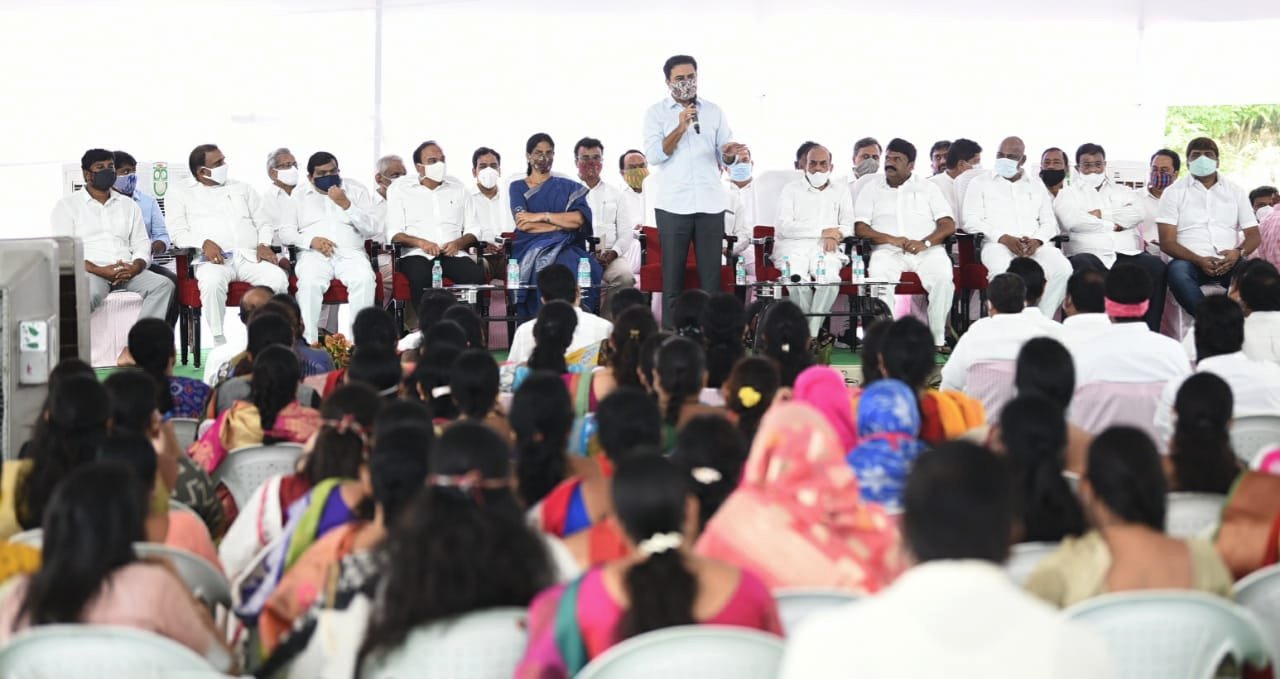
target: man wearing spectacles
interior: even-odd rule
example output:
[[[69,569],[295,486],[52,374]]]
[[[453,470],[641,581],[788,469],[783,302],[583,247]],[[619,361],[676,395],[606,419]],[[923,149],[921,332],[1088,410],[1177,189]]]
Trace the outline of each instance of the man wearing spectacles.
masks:
[[[1057,194],[1052,206],[1063,230],[1072,238],[1064,247],[1074,269],[1089,268],[1108,271],[1118,262],[1130,262],[1146,271],[1152,283],[1148,310],[1144,318],[1150,330],[1158,332],[1165,301],[1166,282],[1166,268],[1161,259],[1146,252],[1139,228],[1144,218],[1142,207],[1136,200],[1133,192],[1115,185],[1108,176],[1105,150],[1099,144],[1085,143],[1076,150],[1075,175]]]

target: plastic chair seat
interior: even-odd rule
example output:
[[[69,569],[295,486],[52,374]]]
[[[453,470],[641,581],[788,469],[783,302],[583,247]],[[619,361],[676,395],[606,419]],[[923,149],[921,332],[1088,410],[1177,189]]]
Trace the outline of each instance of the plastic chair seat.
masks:
[[[967,371],[965,392],[982,402],[989,422],[997,421],[1004,406],[1015,394],[1014,378],[1015,374],[1015,362],[1011,360],[981,360],[973,363]]]
[[[41,679],[51,677],[128,677],[132,679],[158,679],[168,677],[180,677],[184,679],[203,679],[223,676],[207,660],[188,648],[166,637],[134,628],[126,627],[75,624],[38,626],[16,635],[0,651],[0,675],[8,679]]]
[[[1269,635],[1273,648],[1280,650],[1280,563],[1259,570],[1243,578],[1235,584],[1233,590],[1236,602],[1252,612],[1260,621]]]
[[[1211,536],[1220,522],[1222,509],[1226,500],[1225,496],[1207,493],[1172,492],[1168,494],[1165,527],[1166,533],[1173,537],[1183,538]]]
[[[270,446],[253,446],[240,448],[229,452],[227,456],[214,472],[212,478],[215,486],[222,483],[232,495],[238,507],[244,507],[253,492],[263,483],[274,475],[292,473],[295,465],[302,452],[302,446],[294,444],[278,444]]]
[[[784,632],[789,634],[794,633],[801,623],[815,613],[847,605],[856,602],[859,597],[847,591],[816,588],[787,588],[773,591]]]
[[[621,642],[594,659],[577,675],[577,679],[651,679],[657,677],[669,679],[774,679],[779,673],[784,647],[781,638],[757,630],[728,626],[692,625],[675,627],[646,633]]]
[[[471,613],[458,618],[413,629],[402,645],[375,661],[367,662],[360,676],[370,679],[392,679],[410,677],[466,677],[470,679],[507,679],[513,676],[529,640],[524,625],[526,610],[522,608],[497,608]]]
[[[194,595],[212,609],[217,604],[230,610],[232,599],[229,580],[213,566],[198,555],[161,544],[145,543],[135,543],[134,548],[140,558],[161,558],[170,564]]]
[[[1254,415],[1235,418],[1230,432],[1233,449],[1238,458],[1249,464],[1262,450],[1280,445],[1280,416],[1264,415]]]
[[[1015,584],[1022,586],[1041,560],[1059,548],[1059,543],[1053,542],[1029,542],[1012,545],[1009,558],[1005,565],[1006,571]]]
[[[1159,677],[1163,679],[1201,679],[1214,676],[1223,659],[1228,656],[1234,657],[1238,665],[1264,666],[1275,658],[1274,647],[1261,624],[1249,611],[1222,598],[1201,592],[1180,590],[1107,594],[1082,602],[1063,611],[1066,617],[1091,627],[1106,639],[1116,664],[1116,677]]]

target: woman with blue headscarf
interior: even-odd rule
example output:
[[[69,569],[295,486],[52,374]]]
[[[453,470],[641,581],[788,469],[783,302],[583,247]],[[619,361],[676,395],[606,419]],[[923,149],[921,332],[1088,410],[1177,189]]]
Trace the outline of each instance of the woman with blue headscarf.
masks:
[[[857,425],[858,440],[846,458],[858,478],[859,493],[863,500],[879,504],[889,511],[896,512],[902,510],[902,495],[908,473],[917,455],[925,449],[925,444],[918,439],[921,423],[921,418],[915,392],[902,381],[881,378],[861,393],[858,405]]]

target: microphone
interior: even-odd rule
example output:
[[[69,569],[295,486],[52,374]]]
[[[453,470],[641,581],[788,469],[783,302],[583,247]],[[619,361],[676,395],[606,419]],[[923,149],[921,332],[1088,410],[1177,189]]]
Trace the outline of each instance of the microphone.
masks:
[[[700,126],[696,106],[696,96],[690,101],[691,105],[695,107],[691,120],[694,130],[696,134],[700,134]]]

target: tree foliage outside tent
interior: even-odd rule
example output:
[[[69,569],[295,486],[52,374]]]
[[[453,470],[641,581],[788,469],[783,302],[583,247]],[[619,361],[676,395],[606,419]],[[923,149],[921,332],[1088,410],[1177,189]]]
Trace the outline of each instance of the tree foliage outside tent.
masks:
[[[1247,190],[1263,185],[1280,185],[1280,104],[1251,104],[1246,105],[1196,106],[1170,106],[1166,114],[1165,143],[1183,155],[1188,141],[1198,136],[1207,136],[1217,141],[1221,154],[1221,169]]]

